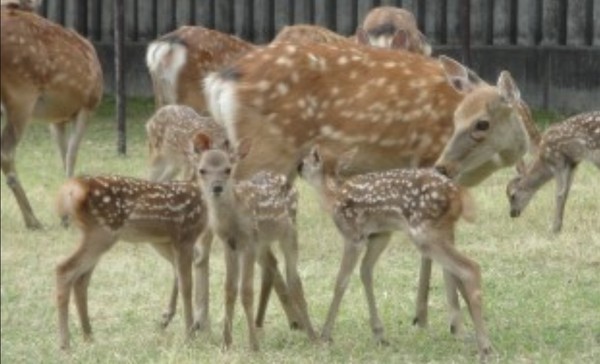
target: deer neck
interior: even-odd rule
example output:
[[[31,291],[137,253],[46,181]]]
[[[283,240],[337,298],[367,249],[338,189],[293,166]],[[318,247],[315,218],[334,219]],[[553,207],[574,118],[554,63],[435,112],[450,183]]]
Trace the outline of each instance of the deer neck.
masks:
[[[235,235],[239,233],[240,229],[240,221],[244,211],[241,211],[240,200],[233,188],[226,188],[220,196],[209,196],[207,199],[209,214],[210,225],[215,229],[220,236],[229,235]]]
[[[327,212],[331,212],[338,195],[339,186],[341,185],[339,178],[329,175],[325,175],[320,178],[314,181],[314,186],[319,194],[320,200],[322,206]]]
[[[523,188],[528,190],[532,190],[534,191],[538,189],[552,178],[553,174],[550,168],[544,163],[539,155],[538,155],[535,160],[527,170],[525,173],[521,183]]]

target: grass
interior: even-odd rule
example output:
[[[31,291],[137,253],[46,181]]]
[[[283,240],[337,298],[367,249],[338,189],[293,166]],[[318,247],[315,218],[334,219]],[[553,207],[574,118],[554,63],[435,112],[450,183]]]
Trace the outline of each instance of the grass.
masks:
[[[468,334],[466,340],[456,340],[448,333],[443,285],[439,267],[434,269],[430,299],[430,324],[423,331],[412,326],[419,258],[416,251],[402,234],[397,234],[376,268],[375,291],[390,347],[377,347],[371,339],[366,302],[356,271],[342,303],[334,333],[334,345],[312,346],[302,333],[289,331],[282,310],[276,301],[270,305],[259,354],[249,352],[241,307],[237,306],[234,327],[234,347],[229,352],[220,352],[223,270],[221,243],[214,244],[211,271],[211,302],[212,332],[185,343],[180,312],[166,332],[159,329],[157,323],[167,298],[171,280],[171,269],[148,245],[118,244],[103,259],[96,270],[90,288],[90,313],[95,336],[94,343],[83,343],[73,304],[70,317],[73,349],[68,353],[59,352],[56,324],[54,266],[76,248],[77,232],[60,228],[52,207],[57,189],[64,179],[55,148],[44,125],[31,125],[18,151],[18,166],[22,182],[46,230],[33,232],[25,229],[17,206],[3,179],[1,189],[1,359],[3,363],[83,363],[112,362],[139,363],[195,363],[199,362],[252,363],[272,362],[283,363],[427,362],[466,363],[477,360],[470,319],[466,318]],[[597,188],[598,170],[583,164],[576,176],[567,209],[563,234],[555,237],[549,231],[553,208],[553,183],[543,187],[519,220],[510,219],[503,190],[513,170],[502,170],[473,191],[479,212],[476,224],[461,224],[457,236],[458,247],[481,264],[484,282],[484,313],[495,351],[492,362],[511,363],[596,363],[600,357],[600,197]],[[322,326],[332,295],[332,288],[339,264],[342,244],[331,222],[321,211],[311,190],[301,184],[299,227],[301,242],[300,268],[312,318],[318,328]],[[149,102],[137,100],[129,104],[127,158],[116,155],[116,128],[110,105],[105,104],[96,115],[85,138],[77,166],[78,173],[115,173],[143,177],[145,173],[146,146],[143,125],[153,108]],[[553,114],[536,113],[546,123]]]

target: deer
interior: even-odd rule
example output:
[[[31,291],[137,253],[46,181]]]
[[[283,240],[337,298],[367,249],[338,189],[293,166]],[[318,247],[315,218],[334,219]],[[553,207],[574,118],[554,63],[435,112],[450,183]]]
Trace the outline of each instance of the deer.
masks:
[[[316,25],[308,24],[295,24],[293,25],[288,25],[283,27],[272,41],[271,43],[286,42],[292,43],[315,42],[321,43],[347,45],[353,41],[348,38],[343,36],[332,31],[327,28]]]
[[[555,209],[552,232],[556,234],[562,230],[564,211],[566,202],[577,166],[584,161],[589,161],[600,169],[600,111],[592,111],[575,115],[551,126],[543,133],[537,153],[528,166],[520,166],[517,176],[508,183],[506,191],[510,206],[510,216],[514,218],[519,217],[537,191],[552,178],[556,179]]]
[[[237,37],[199,26],[182,26],[174,31],[164,35],[149,44],[146,53],[146,62],[153,84],[156,108],[169,104],[186,104],[201,114],[207,114],[206,104],[202,91],[202,80],[209,72],[217,70],[250,50],[255,49],[253,45]]]
[[[1,0],[0,2],[0,6],[6,6],[7,8],[24,10],[27,11],[34,11],[40,6],[41,2],[41,0]]]
[[[329,44],[282,44],[273,44],[246,54],[229,66],[206,77],[204,89],[209,108],[216,121],[224,125],[229,139],[234,143],[244,138],[251,138],[254,146],[243,160],[239,161],[233,176],[234,180],[243,180],[262,170],[287,175],[290,180],[295,179],[297,163],[317,142],[324,157],[324,169],[328,174],[335,169],[336,157],[349,148],[358,148],[351,164],[341,172],[343,176],[400,168],[433,166],[456,129],[488,128],[479,134],[487,137],[468,140],[471,154],[479,154],[479,159],[472,159],[453,171],[465,186],[475,185],[498,169],[516,162],[516,158],[522,156],[530,145],[528,130],[536,130],[535,125],[529,127],[522,125],[533,120],[523,116],[524,108],[516,85],[509,72],[502,72],[495,85],[490,85],[477,76],[475,72],[446,56],[433,58],[409,52],[361,46],[336,46]],[[423,328],[427,325],[426,301],[431,263],[426,257],[422,260],[417,307],[414,323]],[[466,112],[453,113],[459,106]],[[462,139],[455,139],[454,144],[459,145]]]
[[[355,40],[359,43],[378,47],[396,49],[402,49],[419,54],[430,56],[432,52],[432,48],[426,38],[419,30],[414,15],[409,11],[401,8],[390,6],[379,6],[370,10],[365,17],[361,26],[356,29]]]
[[[351,274],[356,266],[361,252],[366,250],[361,265],[360,274],[368,304],[372,334],[377,343],[387,345],[383,325],[378,313],[373,287],[373,268],[389,242],[392,233],[399,230],[404,231],[410,238],[421,254],[440,263],[444,268],[444,275],[451,312],[451,327],[460,331],[462,324],[456,288],[460,290],[468,306],[474,324],[479,353],[482,359],[491,353],[491,345],[482,316],[482,295],[480,267],[477,263],[458,251],[454,246],[455,225],[461,217],[470,222],[474,217],[473,203],[467,190],[432,169],[398,169],[360,174],[343,179],[325,173],[322,159],[317,144],[302,161],[299,167],[300,175],[317,191],[320,200],[331,217],[344,240],[343,256],[335,285],[334,295],[322,331],[322,339],[330,341],[336,317]]]
[[[1,169],[17,202],[27,228],[32,229],[41,229],[42,225],[35,215],[18,175],[15,164],[16,149],[31,118],[38,118],[49,122],[52,134],[57,143],[65,172],[68,177],[73,175],[78,149],[91,114],[101,101],[103,86],[102,70],[96,53],[91,43],[74,31],[69,30],[38,15],[31,11],[9,6],[1,6],[1,59],[1,92],[0,97],[6,120],[1,137]],[[68,124],[73,124],[72,131],[68,139],[66,131]],[[28,2],[18,2],[22,6]]]
[[[136,243],[148,242],[175,267],[182,297],[186,335],[190,335],[193,327],[192,296],[192,259],[195,242],[206,230],[208,223],[208,214],[197,178],[189,181],[175,181],[160,183],[124,176],[82,176],[67,180],[57,194],[57,212],[61,218],[69,217],[81,233],[80,244],[72,254],[58,264],[56,268],[56,298],[57,302],[60,345],[61,349],[70,349],[68,318],[70,296],[73,292],[85,340],[91,339],[92,330],[88,313],[87,292],[93,271],[102,256],[120,240]]]
[[[239,143],[234,154],[217,149],[208,150],[202,154],[198,169],[203,193],[206,198],[211,229],[224,241],[226,270],[225,285],[225,314],[223,332],[223,349],[229,349],[232,344],[232,323],[235,304],[239,292],[247,323],[249,343],[252,350],[259,351],[259,344],[253,319],[253,288],[254,262],[268,252],[273,241],[278,240],[285,259],[286,282],[291,302],[301,325],[311,340],[315,341],[317,337],[310,320],[300,277],[297,270],[298,246],[296,225],[297,191],[289,182],[286,176],[263,171],[246,180],[235,183],[232,174],[239,160],[244,158],[249,149],[250,140],[246,140]]]
[[[150,159],[150,167],[149,180],[155,182],[166,182],[171,181],[183,171],[183,180],[187,181],[195,177],[195,171],[199,156],[203,151],[205,146],[197,143],[196,138],[209,138],[211,147],[221,149],[226,151],[230,149],[224,129],[210,117],[197,114],[191,107],[184,105],[165,105],[155,112],[146,124]],[[287,316],[290,327],[294,329],[301,329],[301,324],[295,315],[290,303],[285,282],[277,267],[277,259],[269,250],[260,261],[263,268],[262,275],[262,287],[256,319],[256,327],[263,327],[267,304],[273,286]],[[208,228],[196,247],[194,264],[198,267],[196,281],[196,311],[201,319],[194,322],[194,330],[205,331],[210,325],[208,301],[209,293],[209,257],[213,236],[212,231]],[[164,329],[169,325],[175,315],[178,293],[178,279],[176,274],[170,298],[166,309],[162,315],[160,326]]]

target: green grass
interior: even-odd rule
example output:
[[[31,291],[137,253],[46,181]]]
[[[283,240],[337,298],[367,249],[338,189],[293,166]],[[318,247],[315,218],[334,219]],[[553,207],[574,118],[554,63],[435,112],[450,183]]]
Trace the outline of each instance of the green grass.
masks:
[[[468,363],[476,360],[476,352],[469,318],[466,340],[455,340],[448,332],[443,284],[439,267],[434,269],[430,299],[430,325],[423,331],[412,326],[419,258],[416,250],[402,234],[397,234],[376,268],[375,289],[381,315],[391,346],[378,348],[371,339],[366,303],[360,280],[355,272],[342,304],[335,329],[333,346],[312,346],[302,333],[289,331],[278,302],[270,304],[259,353],[249,353],[241,307],[237,305],[234,326],[234,347],[228,352],[221,352],[222,285],[224,273],[221,243],[215,243],[211,269],[211,301],[212,333],[185,343],[180,311],[167,331],[158,330],[157,323],[167,298],[171,280],[171,268],[148,246],[122,243],[106,254],[96,270],[90,288],[90,311],[95,339],[93,343],[83,343],[74,305],[70,314],[72,349],[68,354],[59,351],[56,324],[54,268],[58,261],[72,252],[77,244],[77,231],[61,229],[53,212],[55,193],[64,179],[57,153],[45,125],[31,125],[19,149],[17,161],[22,182],[46,230],[33,232],[25,230],[19,211],[3,177],[1,189],[1,359],[3,363],[196,363],[200,362],[253,363],[270,362],[347,363],[362,362],[409,363],[417,362]],[[481,264],[484,282],[484,314],[495,350],[492,362],[513,363],[597,363],[600,357],[600,194],[597,189],[598,170],[583,164],[576,176],[566,212],[564,232],[556,238],[549,231],[554,206],[552,182],[539,192],[521,218],[514,220],[509,217],[503,189],[514,171],[508,169],[494,175],[473,192],[479,206],[476,224],[460,224],[457,236],[457,246]],[[301,194],[299,224],[301,243],[300,269],[313,322],[321,328],[332,296],[332,289],[341,256],[342,243],[330,220],[322,213],[311,190],[300,183]],[[146,149],[143,125],[153,108],[150,102],[137,100],[128,105],[128,156],[122,157],[116,154],[116,128],[110,105],[105,103],[96,115],[85,138],[77,166],[78,173],[116,173],[142,177],[146,173]],[[554,119],[553,115],[536,113],[539,119]]]

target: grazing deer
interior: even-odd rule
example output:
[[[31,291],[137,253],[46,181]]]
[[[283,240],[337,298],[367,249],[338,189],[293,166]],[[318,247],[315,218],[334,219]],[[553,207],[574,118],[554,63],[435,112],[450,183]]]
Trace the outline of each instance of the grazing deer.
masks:
[[[271,43],[285,42],[296,43],[314,42],[332,44],[347,45],[353,42],[351,40],[328,29],[317,25],[305,24],[297,24],[293,25],[284,26],[280,32],[276,36]]]
[[[296,223],[297,193],[284,176],[262,171],[249,179],[235,185],[231,175],[237,160],[247,154],[247,143],[242,142],[234,157],[221,150],[209,150],[202,154],[199,169],[201,183],[207,203],[211,227],[225,244],[226,275],[225,282],[225,314],[223,334],[223,348],[230,348],[232,341],[232,323],[234,307],[239,288],[247,322],[250,346],[254,350],[258,350],[259,345],[252,316],[253,312],[253,276],[255,259],[267,253],[272,241],[279,240],[285,259],[287,285],[291,301],[302,326],[313,341],[317,338],[311,324],[300,278],[297,270],[298,250]]]
[[[361,277],[368,303],[372,332],[377,343],[385,344],[384,328],[378,313],[373,290],[373,268],[377,260],[388,244],[393,231],[402,230],[407,233],[421,254],[440,263],[444,269],[448,297],[452,311],[452,327],[460,328],[462,324],[456,288],[460,290],[469,308],[474,325],[480,356],[485,357],[491,352],[491,346],[482,316],[482,291],[479,265],[457,251],[454,246],[455,225],[461,216],[468,220],[473,219],[472,204],[466,190],[454,184],[447,178],[430,169],[396,169],[353,176],[343,181],[324,173],[322,159],[315,146],[299,167],[300,174],[317,190],[323,203],[344,239],[344,251],[335,286],[334,295],[322,333],[322,339],[330,340],[334,324],[342,298],[361,252],[367,248],[361,264]]]
[[[598,168],[600,168],[600,110],[576,115],[551,126],[544,132],[536,155],[531,163],[527,166],[518,170],[518,175],[507,184],[507,194],[510,204],[510,215],[514,218],[519,216],[526,207],[533,196],[541,187],[553,177],[556,181],[556,208],[552,230],[555,234],[561,231],[565,205],[576,168],[583,161],[590,161]]]
[[[88,313],[87,292],[92,273],[101,256],[119,240],[123,240],[135,243],[148,242],[175,266],[182,295],[186,334],[191,332],[193,321],[191,296],[192,292],[192,259],[195,242],[207,226],[208,216],[199,185],[196,180],[180,182],[157,183],[131,178],[115,176],[101,176],[97,177],[79,177],[68,180],[59,191],[57,209],[61,217],[69,216],[75,223],[82,235],[80,245],[73,254],[59,264],[56,269],[60,343],[61,348],[65,349],[69,347],[68,312],[71,291],[73,291],[85,339],[91,338],[91,327]]]
[[[361,27],[358,28],[356,34],[356,41],[360,43],[384,48],[399,49],[404,49],[409,51],[427,56],[431,55],[432,49],[425,36],[419,31],[414,15],[410,12],[402,8],[387,6],[376,7],[369,11],[364,20]]]
[[[210,139],[212,148],[219,148],[227,151],[229,147],[222,126],[214,122],[212,118],[198,115],[191,107],[183,105],[167,105],[160,108],[149,120],[146,125],[150,155],[150,180],[157,182],[167,182],[173,180],[180,171],[184,172],[184,180],[186,181],[195,176],[195,167],[202,152],[203,145],[198,146],[194,139],[200,134]],[[277,260],[269,250],[261,261],[263,268],[263,276],[261,293],[256,321],[257,327],[262,327],[270,293],[272,287],[274,287],[292,328],[300,328],[301,323],[297,320],[291,307],[285,283],[277,267]],[[194,329],[203,329],[209,327],[208,308],[209,257],[213,234],[209,229],[195,251],[195,264],[198,268],[196,298],[196,310],[202,320],[194,322]],[[174,317],[177,303],[178,289],[176,275],[168,305],[162,316],[161,325],[165,329]]]
[[[27,227],[32,229],[41,228],[41,224],[36,217],[18,177],[15,165],[15,151],[27,125],[32,117],[41,118],[51,123],[51,130],[57,142],[67,177],[73,174],[78,149],[90,114],[100,102],[103,88],[102,71],[94,48],[88,41],[76,33],[31,12],[2,5],[1,10],[1,57],[0,61],[1,87],[1,102],[6,118],[6,123],[2,131],[1,142],[1,168],[16,199]],[[71,120],[75,125],[68,141],[66,137],[66,126]]]
[[[171,104],[184,104],[190,106],[202,114],[207,112],[206,104],[202,92],[202,80],[208,73],[217,70],[255,47],[237,37],[199,26],[182,26],[176,30],[161,37],[149,44],[146,54],[146,63],[152,79],[156,105],[157,109],[164,105]]]

